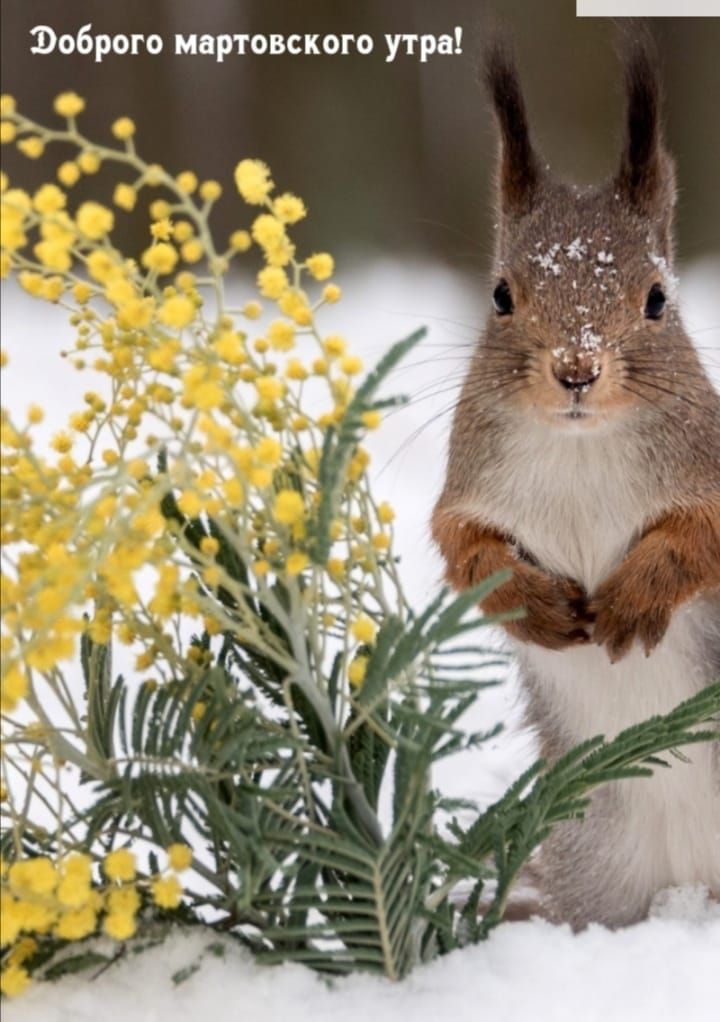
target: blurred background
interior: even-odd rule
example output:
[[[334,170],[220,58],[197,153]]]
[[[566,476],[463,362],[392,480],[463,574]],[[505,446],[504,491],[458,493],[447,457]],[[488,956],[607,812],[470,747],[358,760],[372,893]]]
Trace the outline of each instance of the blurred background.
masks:
[[[108,124],[121,113],[134,117],[144,154],[176,170],[188,168],[226,181],[240,156],[260,156],[272,166],[277,184],[304,196],[312,216],[297,234],[302,247],[334,250],[370,248],[398,254],[419,254],[470,271],[486,268],[491,246],[491,178],[495,148],[491,117],[477,76],[478,55],[487,13],[500,17],[515,39],[534,131],[540,147],[555,171],[583,182],[598,180],[615,168],[622,125],[622,93],[609,19],[576,19],[575,0],[443,0],[305,0],[125,0],[121,3],[91,0],[2,0],[3,89],[17,95],[29,115],[46,118],[55,93],[71,88],[90,99],[82,123],[93,137],[109,137]],[[720,131],[716,100],[720,93],[720,18],[662,19],[652,22],[664,66],[669,141],[680,168],[679,246],[684,262],[718,250]],[[173,33],[370,33],[377,41],[371,56],[230,56],[220,65],[210,56],[174,56],[171,44]],[[159,56],[109,56],[99,65],[90,57],[30,54],[30,28],[41,23],[72,34],[89,22],[94,33],[160,33],[167,43]],[[402,54],[387,64],[382,33],[451,33],[456,25],[463,28],[463,54],[433,57],[425,64]],[[5,153],[10,177],[21,159],[26,180],[42,170],[14,152]],[[237,198],[229,189],[218,213],[237,217]]]

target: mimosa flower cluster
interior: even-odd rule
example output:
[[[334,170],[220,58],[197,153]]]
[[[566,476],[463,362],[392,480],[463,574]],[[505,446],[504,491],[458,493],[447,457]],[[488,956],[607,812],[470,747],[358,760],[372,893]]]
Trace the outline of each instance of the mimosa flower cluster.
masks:
[[[10,862],[3,875],[3,939],[11,945],[2,986],[9,995],[22,989],[38,941],[47,935],[74,941],[99,929],[121,941],[135,932],[135,917],[144,897],[167,909],[180,900],[175,875],[135,883],[135,867],[113,876],[121,851],[100,854],[72,824],[79,817],[64,772],[112,784],[126,766],[91,732],[79,666],[83,657],[95,663],[112,649],[131,667],[124,681],[131,687],[190,689],[216,659],[224,638],[259,651],[289,677],[301,666],[323,686],[329,660],[337,659],[335,716],[341,729],[363,684],[367,659],[385,610],[404,606],[391,550],[394,510],[373,500],[367,481],[368,453],[358,438],[347,461],[329,529],[331,545],[320,558],[313,546],[323,494],[318,475],[327,431],[341,426],[364,365],[341,335],[324,333],[317,312],[341,298],[330,253],[298,254],[291,230],[308,213],[303,199],[276,187],[269,168],[258,159],[242,159],[234,170],[238,224],[221,240],[210,229],[211,214],[224,186],[187,170],[176,174],[137,155],[133,120],[123,116],[109,126],[112,144],[94,143],[79,131],[85,100],[68,91],[55,98],[56,126],[39,125],[22,115],[11,96],[2,96],[0,138],[30,159],[51,161],[55,142],[75,153],[53,166],[48,181],[31,192],[2,176],[2,277],[13,276],[27,293],[63,311],[74,328],[74,343],[64,354],[68,372],[81,371],[89,377],[83,404],[41,445],[36,434],[46,412],[33,403],[19,419],[3,411],[3,616],[2,620],[3,808]],[[130,255],[117,247],[113,234],[121,219],[147,209],[146,244]],[[72,186],[111,165],[118,175],[108,194],[76,203]],[[239,302],[230,299],[229,277],[256,253],[256,292]],[[293,646],[280,643],[273,621],[282,616]],[[376,429],[382,413],[364,411],[362,429]],[[17,387],[12,361],[3,356],[7,386]],[[199,726],[204,703],[194,704],[190,726]],[[54,354],[50,337],[39,357],[46,365]]]
[[[121,847],[104,856],[99,876],[94,876],[94,863],[90,856],[81,852],[71,852],[54,861],[45,856],[22,859],[2,868],[2,942],[11,949],[5,957],[0,982],[0,991],[14,997],[25,989],[30,979],[25,963],[32,960],[39,948],[39,938],[49,935],[65,942],[81,941],[99,931],[120,943],[136,935],[138,915],[145,901],[166,910],[175,908],[180,904],[182,889],[177,874],[191,866],[192,852],[186,845],[174,844],[167,849],[168,870],[153,877],[138,877],[135,855],[128,849]]]

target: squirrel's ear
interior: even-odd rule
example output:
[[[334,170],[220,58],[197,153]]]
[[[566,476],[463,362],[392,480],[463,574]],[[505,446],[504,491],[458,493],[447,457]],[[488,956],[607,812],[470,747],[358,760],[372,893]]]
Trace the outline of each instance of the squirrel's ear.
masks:
[[[540,169],[538,159],[531,144],[524,101],[518,75],[512,55],[506,43],[497,37],[486,47],[484,63],[485,80],[493,103],[500,131],[500,152],[499,185],[501,207],[503,212],[513,215],[522,215],[530,210],[537,190],[540,177]]]
[[[630,205],[645,215],[671,218],[675,197],[675,179],[673,162],[663,144],[661,117],[661,91],[657,67],[658,57],[651,39],[645,31],[620,43],[625,72],[625,82],[627,99],[626,134],[620,168],[616,180],[617,189]]]

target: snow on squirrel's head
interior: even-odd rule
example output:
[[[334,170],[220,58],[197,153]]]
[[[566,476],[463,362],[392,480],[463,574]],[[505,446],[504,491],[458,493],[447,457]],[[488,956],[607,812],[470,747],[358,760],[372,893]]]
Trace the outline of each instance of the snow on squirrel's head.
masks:
[[[674,163],[664,147],[660,115],[660,92],[655,51],[648,36],[634,28],[622,46],[627,105],[625,137],[617,171],[609,181],[583,188],[554,178],[532,143],[519,77],[511,54],[505,42],[494,40],[485,54],[485,77],[499,127],[498,216],[492,308],[481,348],[489,381],[499,401],[567,429],[585,429],[631,414],[649,395],[647,384],[648,357],[657,356],[670,341],[692,357],[677,314],[673,261],[672,226],[675,197]]]

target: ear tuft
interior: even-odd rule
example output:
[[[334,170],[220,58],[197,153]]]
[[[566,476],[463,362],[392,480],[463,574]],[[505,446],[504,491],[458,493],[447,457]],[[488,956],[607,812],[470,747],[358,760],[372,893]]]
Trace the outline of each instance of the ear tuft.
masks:
[[[493,103],[500,131],[500,155],[499,186],[502,211],[512,215],[523,215],[530,210],[538,187],[540,176],[539,162],[531,144],[524,101],[517,71],[511,51],[503,39],[496,37],[485,49],[484,74],[487,87]]]
[[[616,181],[619,190],[630,204],[641,212],[655,216],[670,213],[674,202],[674,174],[672,161],[664,148],[661,119],[661,92],[658,71],[658,56],[652,40],[647,31],[635,31],[621,42],[621,54],[624,65],[627,109],[626,116],[626,136],[620,167]]]

